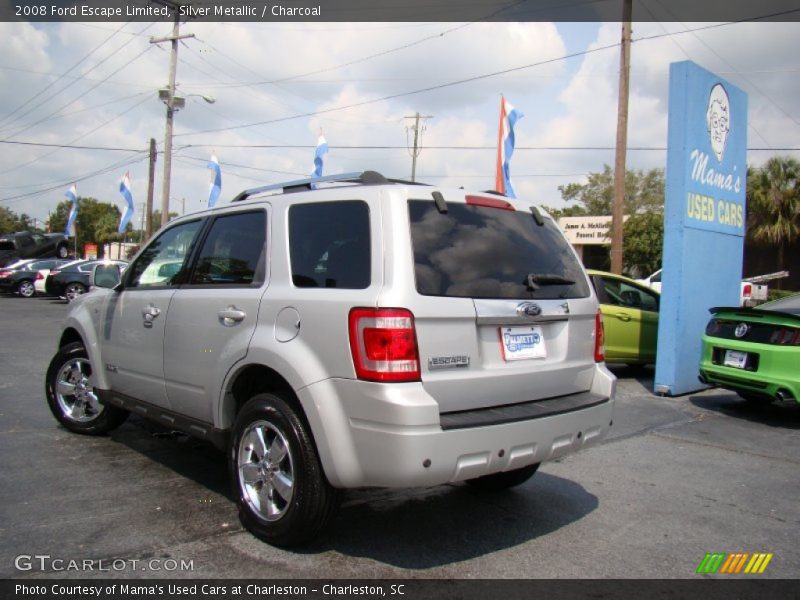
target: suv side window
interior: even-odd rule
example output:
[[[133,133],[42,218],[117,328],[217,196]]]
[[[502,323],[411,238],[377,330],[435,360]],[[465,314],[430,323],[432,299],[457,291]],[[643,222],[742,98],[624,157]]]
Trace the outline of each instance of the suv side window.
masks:
[[[178,284],[178,276],[184,267],[189,256],[195,239],[202,225],[202,221],[196,220],[172,227],[164,232],[149,244],[129,270],[125,286],[127,288],[142,288],[172,286]],[[176,265],[180,267],[164,276],[160,275],[161,267],[165,265]]]
[[[220,216],[215,219],[203,243],[190,283],[194,285],[261,285],[265,277],[266,215],[264,211],[258,211]]]
[[[289,236],[292,279],[294,286],[303,288],[316,287],[320,288],[363,289],[371,284],[371,270],[369,208],[364,201],[339,201],[333,202],[298,204],[289,209]]]

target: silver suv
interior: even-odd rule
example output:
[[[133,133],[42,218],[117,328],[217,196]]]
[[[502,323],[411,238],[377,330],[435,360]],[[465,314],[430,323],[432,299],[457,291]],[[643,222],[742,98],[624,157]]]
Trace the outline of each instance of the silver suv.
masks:
[[[121,278],[113,267],[99,267],[93,278],[98,290],[79,299],[68,313],[46,381],[48,405],[62,426],[81,434],[102,434],[122,424],[129,411],[210,441],[228,453],[231,480],[243,523],[254,534],[275,545],[292,545],[311,539],[333,518],[341,488],[429,486],[461,481],[497,491],[530,479],[541,462],[575,451],[600,438],[611,425],[615,380],[603,364],[602,327],[596,297],[575,254],[551,218],[529,203],[488,194],[388,180],[374,171],[280,184],[241,192],[230,204],[174,220],[139,252]]]

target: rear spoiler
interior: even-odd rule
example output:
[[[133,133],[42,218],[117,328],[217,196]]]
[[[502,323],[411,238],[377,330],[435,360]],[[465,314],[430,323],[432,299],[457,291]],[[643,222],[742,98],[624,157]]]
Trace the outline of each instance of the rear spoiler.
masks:
[[[759,309],[760,308],[738,307],[714,307],[709,309],[710,313],[715,315],[721,312],[732,313],[736,316],[749,317],[754,316],[760,318],[768,316],[778,316],[799,322],[800,324],[800,315],[779,311]]]

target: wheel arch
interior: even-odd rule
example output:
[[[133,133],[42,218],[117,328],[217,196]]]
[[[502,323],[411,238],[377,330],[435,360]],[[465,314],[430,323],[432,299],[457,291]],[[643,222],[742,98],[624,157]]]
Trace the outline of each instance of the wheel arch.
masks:
[[[221,405],[217,413],[219,421],[217,427],[221,429],[230,429],[243,405],[256,394],[263,393],[271,393],[281,395],[308,425],[308,420],[296,394],[289,382],[277,371],[265,365],[257,363],[251,363],[241,366],[228,377],[222,396]]]

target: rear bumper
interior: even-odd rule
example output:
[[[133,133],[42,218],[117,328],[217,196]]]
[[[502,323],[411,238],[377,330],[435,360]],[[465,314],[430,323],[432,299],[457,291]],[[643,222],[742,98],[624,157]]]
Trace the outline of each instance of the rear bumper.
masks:
[[[507,411],[492,425],[489,420],[476,424],[477,413],[504,412],[504,408],[473,412],[461,423],[450,414],[440,416],[437,403],[426,393],[421,384],[382,384],[340,379],[327,380],[302,389],[299,396],[313,431],[324,469],[329,480],[335,487],[358,487],[365,486],[398,487],[430,486],[469,479],[558,458],[601,439],[611,425],[614,403],[615,378],[602,366],[595,366],[593,389],[583,393],[528,404],[553,403],[547,412],[534,406],[524,415],[525,408]]]
[[[760,344],[749,344],[723,339],[704,336],[703,352],[699,369],[701,379],[704,383],[734,391],[775,398],[790,397],[800,402],[800,376],[797,369],[797,363],[800,352],[797,347]],[[749,353],[757,357],[757,365],[754,370],[749,370],[726,366],[714,360],[715,347],[720,352],[730,349]]]

